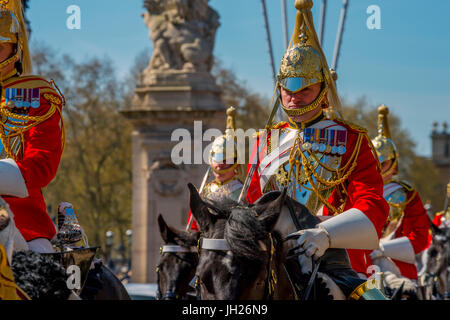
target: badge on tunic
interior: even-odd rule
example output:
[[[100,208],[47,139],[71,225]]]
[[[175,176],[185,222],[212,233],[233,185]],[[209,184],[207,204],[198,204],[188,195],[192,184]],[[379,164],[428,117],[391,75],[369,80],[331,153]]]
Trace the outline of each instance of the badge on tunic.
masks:
[[[16,88],[5,88],[5,104],[10,108],[14,107],[21,108],[27,108],[31,107],[35,109],[40,106],[40,89],[36,88],[22,88],[24,89]]]
[[[324,129],[312,128],[305,128],[303,132],[303,142],[302,146],[304,150],[310,150],[321,153],[341,155],[345,154],[346,150],[347,136],[347,130],[341,130],[325,128]]]

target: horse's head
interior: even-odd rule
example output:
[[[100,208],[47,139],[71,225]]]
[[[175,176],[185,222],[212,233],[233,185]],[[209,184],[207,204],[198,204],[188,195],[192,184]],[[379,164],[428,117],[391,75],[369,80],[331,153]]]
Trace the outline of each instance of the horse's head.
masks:
[[[216,203],[202,200],[194,186],[189,183],[190,193],[190,204],[191,210],[198,223],[203,238],[197,271],[197,279],[202,299],[211,300],[262,299],[273,288],[269,288],[273,285],[272,271],[278,260],[276,247],[282,247],[281,238],[271,235],[281,211],[286,194],[282,193],[274,200],[260,205],[244,206],[239,205],[235,202]]]
[[[158,218],[160,233],[164,243],[161,249],[161,257],[157,268],[158,282],[158,299],[180,299],[186,296],[187,292],[191,289],[189,285],[195,274],[195,270],[198,262],[198,256],[196,248],[199,236],[198,232],[193,233],[177,230],[168,226],[160,214]]]

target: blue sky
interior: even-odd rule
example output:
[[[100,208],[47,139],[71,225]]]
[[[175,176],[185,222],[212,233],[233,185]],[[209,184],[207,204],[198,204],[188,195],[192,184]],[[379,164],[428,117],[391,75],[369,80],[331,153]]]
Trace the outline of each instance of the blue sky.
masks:
[[[365,95],[369,105],[375,107],[383,103],[389,106],[392,112],[399,116],[417,145],[416,151],[423,156],[431,156],[431,142],[429,137],[433,121],[450,121],[450,18],[450,0],[350,0],[338,67],[338,92],[350,103]],[[125,75],[133,64],[136,56],[144,50],[151,50],[152,46],[147,29],[140,15],[144,12],[142,0],[41,0],[31,1],[28,16],[33,30],[32,42],[43,42],[61,52],[70,54],[76,59],[97,56],[107,56],[111,58],[119,75]],[[272,95],[273,83],[260,0],[210,0],[210,5],[219,12],[221,25],[217,33],[214,54],[223,61],[225,67],[233,69],[240,79],[245,80],[251,89],[267,96]],[[276,68],[284,52],[284,45],[281,18],[281,0],[266,0]],[[324,51],[331,66],[339,17],[342,4],[342,0],[328,0],[325,34]],[[69,16],[65,10],[71,5],[78,5],[81,9],[81,30],[70,30],[66,28],[66,21]],[[369,16],[366,12],[369,5],[378,5],[381,10],[381,30],[369,30],[365,24]],[[289,32],[292,32],[295,17],[294,0],[287,0]],[[321,0],[315,0],[313,14],[317,26]]]

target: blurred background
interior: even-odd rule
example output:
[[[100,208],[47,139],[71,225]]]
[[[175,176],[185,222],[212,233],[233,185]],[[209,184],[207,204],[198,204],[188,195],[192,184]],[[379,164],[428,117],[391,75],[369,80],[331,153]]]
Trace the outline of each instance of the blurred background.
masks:
[[[118,112],[130,105],[141,71],[148,66],[153,47],[148,30],[141,15],[145,12],[142,0],[124,1],[98,0],[48,0],[28,1],[26,15],[29,22],[31,46],[35,73],[55,80],[66,97],[65,119],[67,134],[66,147],[56,179],[44,190],[50,214],[55,215],[59,201],[70,201],[74,206],[75,211],[91,242],[102,247],[102,253],[116,271],[126,273],[129,268],[132,232],[132,207],[131,124]],[[349,0],[347,7],[336,68],[338,76],[337,86],[344,105],[342,112],[344,118],[367,128],[371,137],[376,136],[377,106],[385,103],[390,109],[390,125],[393,139],[400,151],[400,177],[409,181],[417,188],[423,201],[429,204],[431,214],[443,208],[447,182],[450,177],[450,141],[446,125],[450,118],[449,98],[450,44],[448,17],[450,2],[443,0],[427,2],[416,0]],[[282,0],[266,1],[267,25],[264,20],[262,0],[210,0],[209,4],[219,13],[221,25],[217,31],[214,50],[215,61],[212,73],[220,89],[224,105],[238,107],[237,128],[262,128],[270,112],[268,108],[274,85],[268,39],[269,30],[275,71],[285,50],[285,34],[291,35],[296,12],[292,1],[288,0],[286,11],[287,31],[283,30]],[[315,0],[313,11],[317,31],[321,20],[324,27],[323,48],[330,66],[333,60],[343,1],[337,0],[328,1],[325,19],[321,19],[321,1]],[[69,29],[66,24],[70,14],[66,9],[72,5],[78,5],[81,15],[80,29]],[[367,10],[372,4],[379,7],[380,29],[370,29],[367,24],[372,15]]]

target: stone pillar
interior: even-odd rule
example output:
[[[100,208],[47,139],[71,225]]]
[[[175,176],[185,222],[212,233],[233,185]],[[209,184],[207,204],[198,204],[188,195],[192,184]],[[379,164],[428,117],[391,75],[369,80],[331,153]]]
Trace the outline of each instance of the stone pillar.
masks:
[[[213,59],[212,55],[215,33],[219,25],[217,13],[209,7],[207,0],[190,0],[163,2],[152,0],[145,0],[144,5],[148,11],[142,16],[150,30],[150,36],[154,44],[154,51],[148,67],[142,72],[140,82],[136,89],[132,105],[121,112],[132,122],[134,129],[132,135],[133,190],[132,201],[132,226],[133,230],[132,249],[132,282],[145,283],[156,282],[155,268],[159,260],[159,249],[162,243],[157,222],[157,214],[162,214],[169,225],[181,229],[185,228],[188,215],[188,193],[187,183],[190,182],[199,187],[207,168],[208,164],[173,164],[171,157],[172,148],[180,141],[171,141],[172,132],[176,129],[183,128],[188,129],[192,138],[191,159],[194,160],[194,121],[202,121],[202,130],[213,128],[224,130],[226,117],[225,108],[220,99],[220,91],[210,73]],[[204,142],[202,148],[210,142]]]

